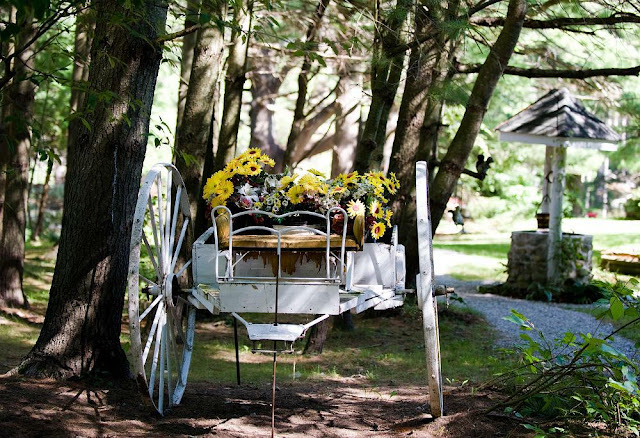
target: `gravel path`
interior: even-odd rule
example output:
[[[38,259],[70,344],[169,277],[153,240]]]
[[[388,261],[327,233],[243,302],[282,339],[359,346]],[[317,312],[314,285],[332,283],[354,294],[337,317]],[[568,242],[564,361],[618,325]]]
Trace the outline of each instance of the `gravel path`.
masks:
[[[601,322],[592,316],[582,312],[566,309],[567,305],[563,305],[509,298],[490,294],[481,294],[477,292],[477,287],[482,284],[490,284],[490,282],[466,282],[458,280],[446,275],[436,275],[436,284],[444,284],[455,288],[457,294],[461,296],[467,305],[483,314],[487,320],[496,328],[499,334],[498,346],[509,347],[521,341],[519,337],[520,331],[517,325],[502,318],[511,314],[512,308],[529,318],[536,328],[542,331],[546,339],[550,341],[556,338],[562,338],[565,332],[570,331],[605,336],[613,331],[611,324]],[[632,342],[622,337],[616,336],[613,343],[614,347],[631,358],[640,359],[640,353],[636,351]],[[434,250],[435,270],[436,274],[443,271],[438,269],[448,258],[453,256],[450,251]]]

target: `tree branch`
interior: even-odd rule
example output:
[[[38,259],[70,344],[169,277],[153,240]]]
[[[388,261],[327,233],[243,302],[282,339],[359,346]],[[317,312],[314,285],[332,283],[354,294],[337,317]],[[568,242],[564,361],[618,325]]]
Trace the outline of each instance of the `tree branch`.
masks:
[[[601,76],[638,76],[640,73],[640,65],[635,67],[617,68],[585,69],[579,70],[566,69],[562,70],[554,69],[523,68],[519,67],[507,66],[504,70],[503,74],[532,78],[555,78],[578,79],[583,79]],[[482,65],[468,65],[460,64],[455,62],[456,73],[478,73]]]
[[[159,44],[179,38],[197,31],[202,27],[202,24],[196,24],[176,32],[164,35],[156,39],[156,43]]]
[[[538,20],[528,19],[523,22],[523,27],[531,29],[555,29],[573,26],[589,26],[598,25],[603,26],[627,23],[640,23],[640,16],[626,13],[622,13],[612,15],[608,17],[565,17],[547,20]],[[505,17],[476,17],[469,19],[470,24],[487,27],[496,27],[503,26],[505,22]]]

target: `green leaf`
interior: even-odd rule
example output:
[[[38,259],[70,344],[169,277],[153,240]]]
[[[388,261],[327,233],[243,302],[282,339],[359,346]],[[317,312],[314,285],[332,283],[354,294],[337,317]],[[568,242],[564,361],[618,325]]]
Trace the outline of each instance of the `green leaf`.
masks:
[[[613,296],[610,300],[610,310],[611,316],[613,320],[617,320],[621,318],[624,314],[624,306],[623,304],[617,296]]]
[[[85,127],[88,131],[92,131],[91,125],[89,123],[85,118],[81,117],[79,117],[80,120]]]

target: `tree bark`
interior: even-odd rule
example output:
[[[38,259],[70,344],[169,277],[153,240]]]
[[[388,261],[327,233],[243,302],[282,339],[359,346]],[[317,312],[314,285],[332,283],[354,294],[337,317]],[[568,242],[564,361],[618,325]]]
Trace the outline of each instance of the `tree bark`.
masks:
[[[186,190],[190,195],[190,206],[192,218],[196,218],[198,213],[197,208],[203,177],[203,165],[207,151],[210,129],[215,103],[215,91],[217,87],[224,47],[223,35],[219,28],[212,24],[202,28],[198,32],[192,68],[181,127],[176,139],[176,150],[175,163],[184,180]],[[224,3],[217,0],[213,3],[213,13],[220,17],[224,17],[223,9]]]
[[[293,165],[295,149],[297,143],[297,139],[301,132],[304,126],[306,117],[305,111],[305,104],[307,99],[308,83],[308,77],[311,64],[311,60],[309,56],[305,54],[298,79],[298,93],[294,112],[294,116],[284,155],[284,165]],[[319,0],[312,21],[307,29],[306,42],[314,42],[318,32],[327,7],[331,0]]]
[[[31,146],[31,129],[36,88],[34,83],[30,80],[34,65],[34,49],[33,44],[16,56],[14,70],[16,74],[8,88],[3,104],[8,106],[8,119],[5,123],[3,136],[6,142],[2,147],[7,147],[4,188],[4,204],[2,216],[2,234],[0,238],[0,306],[28,307],[28,302],[23,290],[23,284],[28,187],[29,179],[29,157]],[[16,39],[16,45],[22,45],[34,37],[36,30],[31,17],[25,17],[23,22],[19,24],[22,28]]]
[[[331,177],[334,178],[341,173],[349,173],[352,169],[358,140],[360,115],[359,104],[351,108],[348,105],[358,102],[362,92],[361,86],[359,84],[361,79],[360,75],[353,77],[346,76],[346,72],[342,72],[345,76],[340,82],[337,89],[337,99],[341,104],[336,114],[335,125],[335,139],[333,143],[333,153]],[[350,82],[355,82],[359,85],[354,85]]]
[[[46,207],[48,200],[49,191],[50,187],[50,179],[52,171],[53,163],[52,161],[49,161],[47,168],[47,172],[43,186],[42,192],[38,206],[38,210],[36,222],[31,235],[31,240],[34,241],[38,240],[42,232],[44,220],[44,215]]]
[[[89,92],[85,97],[84,114],[90,130],[77,118],[70,123],[71,134],[68,149],[68,170],[65,189],[61,238],[45,321],[36,344],[15,371],[24,375],[60,378],[81,377],[99,369],[119,378],[130,375],[127,359],[119,340],[128,267],[130,235],[149,129],[149,115],[162,53],[162,48],[153,43],[164,29],[168,4],[148,1],[129,7],[116,0],[104,0],[95,3],[98,19],[91,54]]]
[[[401,51],[393,56],[390,52],[404,43],[402,31],[411,8],[412,2],[407,0],[398,0],[395,9],[389,13],[387,19],[377,23],[371,69],[372,99],[367,119],[359,142],[356,149],[354,161],[354,169],[360,172],[371,170],[380,170],[382,166],[386,136],[386,129],[390,112],[394,102],[404,66],[405,52]]]
[[[305,346],[303,350],[303,354],[321,354],[327,337],[330,324],[330,318],[328,318],[313,326],[310,331],[309,337]]]
[[[398,226],[399,236],[401,236],[407,252],[407,279],[411,284],[418,269],[415,188],[415,164],[418,159],[428,159],[429,150],[420,150],[426,143],[420,141],[421,132],[424,126],[427,107],[430,99],[439,98],[430,94],[431,86],[435,76],[441,74],[436,70],[441,66],[440,59],[447,56],[442,49],[445,45],[446,36],[444,32],[434,32],[434,23],[443,23],[445,16],[445,10],[437,7],[428,9],[418,4],[415,15],[415,38],[421,39],[424,34],[434,34],[434,36],[424,44],[411,51],[404,90],[400,107],[389,167],[389,172],[395,173],[400,183],[400,188],[393,201],[394,221]]]
[[[191,72],[193,64],[194,53],[197,37],[197,32],[191,32],[183,36],[181,63],[180,81],[178,95],[178,102],[176,128],[176,138],[181,129],[182,121]],[[187,1],[184,29],[187,29],[197,24],[198,20],[201,1]]]
[[[262,58],[254,58],[251,61],[251,70],[250,74],[252,99],[250,112],[251,124],[251,138],[250,143],[251,147],[257,147],[276,161],[275,171],[281,171],[284,158],[284,147],[278,144],[274,136],[274,112],[275,98],[286,74],[287,70],[281,72],[279,76],[267,71],[270,64],[262,62]],[[268,57],[268,51],[262,54]]]
[[[78,111],[82,102],[84,101],[89,72],[88,66],[90,61],[90,52],[95,24],[95,16],[90,8],[80,9],[76,17],[76,25],[74,45],[74,60],[72,74],[72,81],[70,105],[71,113]]]
[[[232,33],[232,41],[227,60],[227,67],[225,80],[224,103],[222,118],[220,124],[220,131],[215,159],[215,169],[220,169],[234,157],[236,152],[238,131],[242,106],[242,96],[246,79],[247,55],[252,9],[252,4],[242,1],[235,3],[234,18],[235,27]],[[243,7],[249,8],[246,12]]]
[[[430,203],[433,234],[445,210],[447,202],[453,191],[471,151],[479,131],[491,97],[500,78],[512,55],[520,35],[527,8],[526,0],[510,0],[505,24],[482,67],[474,84],[467,106],[466,110],[457,132],[441,162],[438,172],[430,189]]]

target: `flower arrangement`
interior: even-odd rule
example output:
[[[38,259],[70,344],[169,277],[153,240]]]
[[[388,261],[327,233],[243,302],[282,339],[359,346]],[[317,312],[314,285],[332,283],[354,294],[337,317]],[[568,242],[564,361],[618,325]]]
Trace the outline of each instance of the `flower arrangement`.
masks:
[[[321,172],[311,170],[303,175],[287,171],[281,174],[270,174],[265,171],[265,166],[274,166],[274,161],[256,148],[250,148],[227,164],[224,169],[215,173],[207,180],[203,192],[203,197],[212,208],[223,204],[234,210],[248,210],[255,209],[279,215],[294,211],[314,211],[324,214],[332,207],[341,206],[351,219],[363,221],[365,230],[375,241],[382,237],[391,225],[392,210],[388,207],[387,196],[395,194],[400,186],[394,174],[386,177],[380,172],[369,172],[361,175],[356,172],[340,175],[332,180],[325,179]],[[342,226],[344,219],[336,215],[332,218],[336,229]]]

